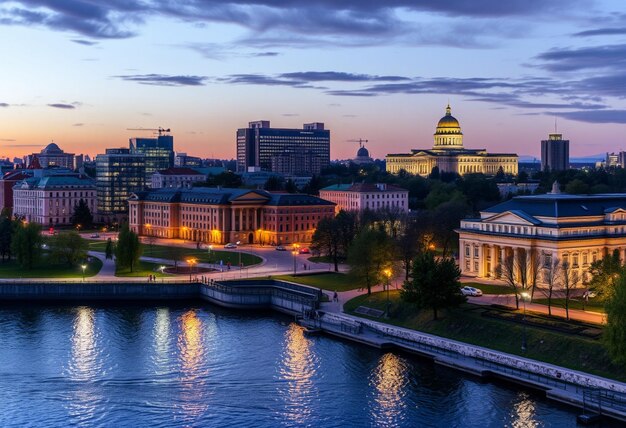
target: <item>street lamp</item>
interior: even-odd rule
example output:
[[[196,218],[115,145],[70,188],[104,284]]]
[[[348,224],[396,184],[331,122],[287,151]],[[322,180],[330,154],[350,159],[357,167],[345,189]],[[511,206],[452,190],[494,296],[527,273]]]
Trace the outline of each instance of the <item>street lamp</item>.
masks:
[[[390,279],[392,275],[392,270],[388,268],[383,271],[383,273],[386,278],[386,299],[387,297],[385,316],[387,318],[389,318],[390,299],[389,294],[390,283]]]
[[[526,299],[530,297],[529,293],[527,292],[523,292],[519,295],[521,295],[523,303],[523,331],[522,342],[522,346],[521,348],[522,352],[525,352],[527,348],[526,325]]]
[[[164,271],[164,270],[166,266],[162,265],[159,268],[160,271],[162,276],[162,282],[164,282],[164,277],[163,279]]]
[[[192,276],[193,266],[196,262],[197,264],[197,260],[193,258],[189,258],[191,259],[187,259],[187,263],[189,264],[190,268],[190,283],[192,280]]]
[[[82,276],[83,274],[82,279],[84,283],[85,280],[85,273],[87,266],[86,264],[82,264],[81,266],[82,270]]]
[[[211,263],[211,253],[213,249],[213,245],[211,244],[209,244],[207,248],[208,248],[208,262]]]

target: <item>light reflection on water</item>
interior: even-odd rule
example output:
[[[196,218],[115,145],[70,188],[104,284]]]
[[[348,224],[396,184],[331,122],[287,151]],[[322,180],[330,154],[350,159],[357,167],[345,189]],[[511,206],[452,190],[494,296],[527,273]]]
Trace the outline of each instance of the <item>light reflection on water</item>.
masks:
[[[374,425],[388,427],[399,426],[405,418],[405,411],[407,404],[405,399],[407,382],[407,368],[404,359],[393,353],[386,353],[380,357],[377,366],[370,376],[370,383],[373,387],[372,391],[373,399],[370,408],[370,414]]]
[[[71,308],[0,308],[0,427],[42,426],[163,427],[274,427],[278,426],[347,427],[391,426],[480,427],[575,426],[576,411],[561,407],[532,394],[476,379],[402,355],[377,350],[322,336],[306,337],[301,328],[287,318],[266,314],[247,314],[206,307],[132,307],[116,308],[79,306]]]
[[[304,336],[304,329],[292,322],[284,333],[283,349],[278,369],[278,394],[282,398],[284,409],[279,415],[286,425],[294,425],[307,426],[314,422],[312,418],[313,410],[313,402],[317,396],[314,379],[317,371],[318,362],[316,357],[311,351],[311,341]]]

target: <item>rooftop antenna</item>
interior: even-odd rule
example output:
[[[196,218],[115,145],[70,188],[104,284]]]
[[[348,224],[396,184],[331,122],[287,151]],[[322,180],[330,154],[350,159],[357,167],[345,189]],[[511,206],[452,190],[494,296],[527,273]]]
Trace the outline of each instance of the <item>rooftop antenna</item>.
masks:
[[[556,115],[554,119],[555,121],[555,135],[557,132],[557,117]]]

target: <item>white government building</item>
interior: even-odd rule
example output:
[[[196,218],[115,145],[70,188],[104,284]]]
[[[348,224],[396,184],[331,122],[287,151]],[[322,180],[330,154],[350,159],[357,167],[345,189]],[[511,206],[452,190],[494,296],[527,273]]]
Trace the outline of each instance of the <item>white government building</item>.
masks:
[[[436,166],[440,172],[455,173],[461,175],[473,173],[482,173],[486,175],[496,175],[500,169],[506,174],[517,175],[518,171],[518,156],[514,154],[507,154],[489,153],[484,149],[466,149],[463,145],[463,134],[458,120],[451,115],[451,109],[449,104],[446,109],[446,114],[438,123],[434,137],[434,145],[432,149],[412,149],[411,153],[391,154],[386,155],[386,169],[388,173],[397,174],[402,170],[415,175],[428,176]]]
[[[579,195],[561,194],[555,185],[552,192],[544,195],[520,196],[494,206],[480,212],[480,218],[462,220],[459,230],[460,268],[463,275],[481,278],[497,278],[498,267],[507,256],[521,252],[536,252],[541,258],[541,266],[548,266],[557,258],[561,263],[566,262],[577,273],[580,279],[585,279],[590,264],[617,249],[622,259],[626,260],[626,194],[609,194]],[[543,283],[543,277],[539,274],[539,280]]]

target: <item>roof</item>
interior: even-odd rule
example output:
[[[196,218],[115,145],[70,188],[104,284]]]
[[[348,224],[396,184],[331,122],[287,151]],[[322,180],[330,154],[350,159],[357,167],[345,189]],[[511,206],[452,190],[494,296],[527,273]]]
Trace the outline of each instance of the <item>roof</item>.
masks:
[[[136,199],[146,201],[176,203],[190,203],[218,205],[222,205],[235,204],[240,201],[256,203],[275,206],[290,206],[299,205],[303,206],[312,205],[336,205],[333,203],[311,195],[297,194],[271,193],[264,190],[241,189],[237,188],[198,187],[189,189],[181,189],[165,188],[135,193]]]
[[[543,195],[519,196],[486,209],[482,212],[496,214],[500,213],[517,211],[533,217],[571,217],[604,216],[606,212],[612,212],[618,209],[626,209],[626,194],[607,194],[585,195],[555,194],[547,194]]]
[[[382,189],[375,184],[369,183],[355,183],[351,184],[338,184],[329,186],[320,190],[335,191],[362,192],[362,193],[369,192],[377,192],[381,193],[388,192],[409,192],[406,189],[396,186],[388,184],[384,184],[384,188]]]
[[[50,143],[40,152],[43,154],[62,154],[64,153],[59,147],[56,143]]]
[[[169,168],[164,170],[160,170],[156,172],[160,174],[163,175],[202,175],[201,173],[196,170],[190,168],[184,167],[172,167],[174,168]]]
[[[49,175],[51,176],[37,177],[31,177],[17,183],[15,187],[19,188],[25,183],[31,188],[46,189],[71,186],[90,187],[96,188],[96,181],[86,176],[72,175]]]

